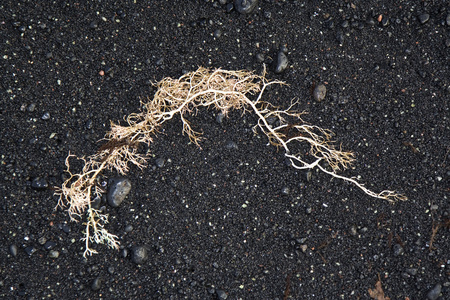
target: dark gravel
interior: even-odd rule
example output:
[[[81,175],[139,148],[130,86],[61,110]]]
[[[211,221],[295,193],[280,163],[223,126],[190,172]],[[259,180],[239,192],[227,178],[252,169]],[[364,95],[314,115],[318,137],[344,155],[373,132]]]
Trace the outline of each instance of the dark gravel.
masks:
[[[0,136],[0,299],[367,299],[380,278],[385,295],[393,299],[450,299],[450,240],[449,236],[450,142],[449,102],[450,98],[450,11],[447,1],[312,1],[260,0],[249,13],[239,13],[232,0],[109,1],[1,1],[0,5],[1,65]],[[285,108],[293,97],[301,100],[298,110],[306,110],[305,121],[335,131],[338,144],[357,153],[356,167],[343,174],[358,177],[374,190],[397,189],[406,193],[410,200],[392,205],[384,201],[370,198],[355,187],[321,173],[296,171],[285,163],[282,152],[268,145],[266,138],[251,131],[256,118],[233,111],[227,119],[212,110],[202,110],[190,119],[194,127],[205,134],[201,150],[188,142],[179,120],[170,121],[149,149],[154,157],[146,170],[132,169],[127,177],[133,187],[120,207],[104,206],[111,219],[106,228],[120,237],[122,250],[116,251],[98,245],[99,254],[83,259],[82,224],[71,222],[63,209],[54,210],[57,203],[52,187],[61,185],[64,177],[64,160],[69,152],[80,156],[94,154],[110,124],[139,109],[140,101],[155,93],[151,83],[168,76],[177,77],[200,66],[262,71],[264,64],[270,66],[267,77],[286,81],[290,86],[272,88],[266,92],[266,100]],[[326,85],[326,97],[319,102],[313,99],[314,86]],[[287,66],[280,74],[275,73],[279,52],[288,58]],[[436,227],[432,248],[429,243]]]

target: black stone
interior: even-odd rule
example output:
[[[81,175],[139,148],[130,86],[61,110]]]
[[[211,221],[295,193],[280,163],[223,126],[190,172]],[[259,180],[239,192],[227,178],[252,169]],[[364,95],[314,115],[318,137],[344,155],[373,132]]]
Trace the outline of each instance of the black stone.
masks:
[[[91,286],[91,289],[94,291],[96,291],[100,289],[101,287],[102,281],[101,277],[96,277],[98,278],[95,278]]]
[[[148,258],[148,251],[146,247],[144,246],[137,246],[132,249],[132,261],[137,264],[142,264],[146,262]]]
[[[27,247],[23,250],[27,253],[26,254],[30,256],[38,250],[33,246],[29,246]]]
[[[45,179],[40,177],[37,177],[33,179],[31,183],[31,187],[36,190],[44,190],[48,188],[48,183]]]
[[[418,17],[419,20],[421,24],[424,24],[425,23],[429,20],[430,16],[429,14],[425,13],[424,14],[420,14]]]
[[[51,241],[47,241],[43,246],[45,250],[50,250],[54,248],[57,244],[55,242]]]
[[[258,4],[258,0],[235,0],[234,5],[237,11],[242,14],[248,14],[254,11]]]
[[[427,294],[427,299],[430,300],[434,300],[438,299],[440,294],[442,290],[442,285],[440,284],[436,284]]]

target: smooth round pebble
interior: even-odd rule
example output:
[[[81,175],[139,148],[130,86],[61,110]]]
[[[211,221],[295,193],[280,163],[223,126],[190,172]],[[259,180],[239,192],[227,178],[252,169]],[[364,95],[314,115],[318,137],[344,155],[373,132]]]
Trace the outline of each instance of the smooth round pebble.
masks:
[[[58,229],[59,227],[63,232],[68,233],[72,232],[71,231],[71,227],[65,223],[61,223],[58,225]]]
[[[146,262],[148,258],[148,252],[145,246],[137,246],[132,249],[132,261],[137,264],[142,264]]]
[[[281,189],[281,193],[284,195],[289,195],[290,191],[289,187],[284,187]]]
[[[259,63],[265,62],[264,61],[265,59],[264,54],[260,53],[256,55],[256,58]]]
[[[36,190],[44,190],[48,188],[48,183],[45,179],[40,177],[37,177],[33,179],[31,183],[31,187]]]
[[[258,0],[235,0],[234,5],[237,11],[242,14],[248,14],[252,12],[257,6],[258,2]]]
[[[233,141],[227,141],[225,146],[227,150],[228,149],[229,150],[238,149],[238,145]]]
[[[15,244],[11,244],[13,245],[10,245],[9,250],[11,255],[15,257],[16,256],[17,256],[18,249],[16,245]]]
[[[404,248],[399,244],[395,244],[393,248],[394,254],[395,256],[399,256],[404,254]]]
[[[436,284],[427,294],[427,299],[432,300],[437,300],[441,292],[442,288],[441,284]]]
[[[216,122],[220,124],[222,123],[224,118],[225,118],[225,115],[221,112],[219,112],[216,117]]]
[[[223,300],[227,299],[228,296],[225,291],[218,289],[220,290],[216,290],[216,292],[218,299],[222,300],[223,298]]]
[[[95,278],[91,286],[91,289],[94,291],[96,291],[100,289],[101,288],[101,284],[102,282],[101,277],[96,277],[98,278]]]
[[[288,59],[285,53],[281,51],[279,51],[277,57],[277,61],[275,71],[275,73],[281,73],[287,68],[288,64]]]
[[[58,252],[60,251],[54,250],[50,250],[48,256],[51,258],[56,258],[54,259],[58,258],[60,253]]]
[[[34,112],[34,109],[35,111],[37,105],[35,104],[37,103],[31,103],[27,108],[28,111],[30,112]]]
[[[215,38],[220,38],[222,34],[222,31],[220,29],[216,29],[213,34]]]
[[[324,84],[320,83],[315,88],[313,92],[313,96],[316,101],[319,102],[320,102],[325,99],[327,90],[326,91],[326,87]]]
[[[123,201],[131,190],[131,181],[125,178],[114,178],[112,179],[111,179],[108,191],[107,198],[109,204],[113,207],[118,207]]]
[[[156,166],[160,168],[162,168],[164,166],[165,162],[166,161],[162,158],[157,158],[155,161]]]

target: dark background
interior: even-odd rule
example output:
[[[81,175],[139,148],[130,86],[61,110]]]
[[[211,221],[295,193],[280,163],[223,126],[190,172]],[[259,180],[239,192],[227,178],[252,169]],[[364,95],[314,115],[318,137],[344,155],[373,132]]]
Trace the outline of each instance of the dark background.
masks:
[[[439,299],[450,296],[449,175],[450,10],[447,1],[290,1],[260,0],[253,14],[239,14],[228,1],[151,1],[29,1],[2,1],[0,5],[1,70],[0,229],[0,298],[9,299],[288,299],[369,299],[369,292],[380,278],[385,295],[393,299]],[[356,187],[313,170],[309,176],[286,165],[283,152],[267,144],[266,136],[251,133],[256,117],[235,111],[219,124],[216,110],[201,110],[189,119],[205,137],[200,150],[181,134],[182,123],[178,120],[169,121],[150,148],[152,157],[146,170],[132,169],[128,176],[134,188],[119,208],[106,207],[111,221],[107,228],[120,237],[122,250],[117,251],[96,245],[99,254],[83,259],[82,224],[71,222],[65,210],[54,210],[57,203],[52,187],[61,185],[66,154],[92,155],[98,148],[111,120],[117,122],[140,107],[140,103],[155,92],[151,83],[203,67],[262,71],[264,62],[269,66],[268,79],[284,80],[289,86],[271,88],[265,95],[265,100],[285,108],[294,97],[300,100],[297,109],[309,111],[304,121],[335,131],[335,142],[357,153],[355,167],[342,174],[357,177],[372,190],[394,189],[405,193],[410,200],[394,204],[367,196]],[[282,45],[288,49],[289,68],[275,75],[273,64]],[[140,266],[131,260],[134,246],[146,246],[149,259]],[[318,103],[311,95],[312,88],[321,81],[327,86],[327,97]],[[433,249],[429,249],[433,229],[439,228],[434,236]],[[154,163],[157,158],[165,160],[161,168]]]

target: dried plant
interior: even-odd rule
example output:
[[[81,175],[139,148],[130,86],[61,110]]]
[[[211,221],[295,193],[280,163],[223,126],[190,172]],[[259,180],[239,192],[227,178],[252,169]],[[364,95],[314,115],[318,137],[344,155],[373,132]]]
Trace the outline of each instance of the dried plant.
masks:
[[[370,196],[390,201],[405,200],[405,196],[392,191],[372,192],[353,178],[338,175],[339,170],[348,168],[354,160],[353,153],[336,148],[332,140],[332,132],[304,122],[301,117],[304,113],[293,109],[298,102],[294,101],[285,109],[278,108],[261,99],[267,87],[274,84],[285,84],[280,81],[268,81],[265,73],[258,75],[248,71],[230,71],[219,69],[214,70],[203,68],[197,70],[186,74],[177,79],[165,78],[156,84],[157,91],[152,99],[142,103],[142,111],[129,115],[126,119],[127,126],[111,123],[111,129],[105,136],[106,143],[95,154],[85,158],[79,158],[69,153],[66,162],[67,172],[70,176],[56,192],[59,196],[58,206],[66,207],[72,220],[76,220],[82,213],[87,212],[88,216],[85,233],[86,249],[84,256],[97,252],[91,248],[90,243],[105,243],[112,248],[118,248],[118,237],[108,233],[104,227],[108,217],[91,206],[92,197],[99,196],[104,192],[97,183],[98,177],[104,170],[114,171],[124,175],[129,171],[129,162],[142,169],[146,164],[148,157],[137,152],[140,143],[149,145],[164,123],[176,116],[181,119],[183,126],[183,133],[187,134],[190,140],[198,146],[201,140],[201,134],[193,129],[186,116],[193,114],[201,107],[213,107],[225,115],[232,110],[242,110],[242,113],[253,113],[259,118],[253,129],[255,133],[261,130],[268,138],[270,144],[284,149],[285,155],[296,169],[312,169],[316,167],[334,177],[353,183]],[[74,175],[70,170],[70,160],[75,158],[82,161],[84,165],[80,173]],[[294,150],[305,144],[309,147],[309,157],[313,157],[313,161],[307,161],[303,152]]]

